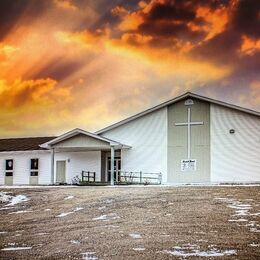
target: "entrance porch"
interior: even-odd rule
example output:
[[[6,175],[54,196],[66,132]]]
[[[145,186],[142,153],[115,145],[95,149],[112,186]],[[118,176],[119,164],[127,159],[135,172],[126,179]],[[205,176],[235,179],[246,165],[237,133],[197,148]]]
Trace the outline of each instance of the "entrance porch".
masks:
[[[112,140],[78,129],[75,129],[42,145],[44,147],[51,150],[51,184],[72,183],[76,176],[82,180],[82,172],[90,172],[95,173],[95,182],[109,182],[112,186],[117,181],[121,167],[121,151],[124,149],[130,149],[131,147],[116,141]],[[111,178],[111,169],[114,169],[114,178]]]

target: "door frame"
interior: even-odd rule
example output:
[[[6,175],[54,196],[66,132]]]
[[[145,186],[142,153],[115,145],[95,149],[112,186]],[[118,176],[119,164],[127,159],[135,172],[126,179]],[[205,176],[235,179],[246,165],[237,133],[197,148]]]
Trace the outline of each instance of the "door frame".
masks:
[[[55,171],[56,169],[55,174],[56,172],[55,177],[55,183],[64,183],[62,184],[66,183],[66,177],[67,173],[66,175],[67,169],[67,162],[66,164],[67,160],[56,160],[55,166],[56,164],[56,168]],[[65,167],[64,174],[64,182],[58,182],[57,179],[57,170],[58,162],[64,162]]]
[[[116,163],[116,167],[114,174],[114,179],[115,181],[119,181],[118,175],[119,176],[121,176],[117,173],[120,171],[121,171],[122,162],[121,160],[121,156],[115,156],[114,159],[115,165]],[[111,156],[107,156],[106,161],[106,170],[107,176],[107,180],[109,183],[111,179],[110,178],[111,174],[109,169],[111,166],[110,159],[111,161]]]

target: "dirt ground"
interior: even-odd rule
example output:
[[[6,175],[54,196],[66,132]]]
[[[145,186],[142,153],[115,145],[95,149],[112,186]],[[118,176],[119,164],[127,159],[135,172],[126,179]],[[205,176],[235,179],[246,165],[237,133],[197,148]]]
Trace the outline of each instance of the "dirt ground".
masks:
[[[13,207],[7,207],[5,203],[0,204],[0,259],[184,259],[260,259],[260,186],[204,187],[184,186],[180,187],[99,187],[33,188],[4,189],[0,187],[0,191],[8,192],[12,195],[24,194],[28,197],[29,201],[18,204]],[[6,251],[2,249],[12,247],[33,247],[26,250]]]

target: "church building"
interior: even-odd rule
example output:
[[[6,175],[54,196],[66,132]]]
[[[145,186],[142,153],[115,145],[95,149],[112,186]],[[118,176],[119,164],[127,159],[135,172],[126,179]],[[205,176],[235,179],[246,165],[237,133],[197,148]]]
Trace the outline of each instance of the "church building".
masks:
[[[198,183],[253,183],[260,182],[260,112],[251,110],[188,92],[182,95],[123,120],[93,133],[79,129],[75,129],[56,137],[37,137],[0,139],[0,185],[46,185],[66,183],[71,184],[77,175],[82,179],[82,172],[87,174],[88,181],[116,184],[128,176],[134,182],[145,180],[150,183],[155,183],[153,179],[163,184]]]

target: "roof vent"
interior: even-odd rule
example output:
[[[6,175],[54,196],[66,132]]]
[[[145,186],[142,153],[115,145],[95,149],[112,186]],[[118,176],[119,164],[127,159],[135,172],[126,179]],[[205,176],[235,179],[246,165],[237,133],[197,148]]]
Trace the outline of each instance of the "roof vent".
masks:
[[[186,106],[190,106],[194,104],[193,100],[192,99],[189,99],[185,100],[184,106],[185,105]]]

